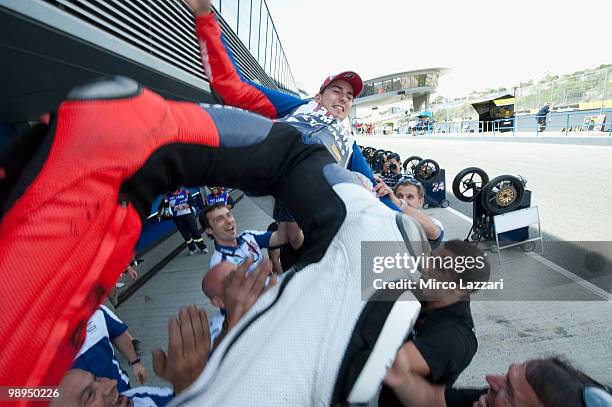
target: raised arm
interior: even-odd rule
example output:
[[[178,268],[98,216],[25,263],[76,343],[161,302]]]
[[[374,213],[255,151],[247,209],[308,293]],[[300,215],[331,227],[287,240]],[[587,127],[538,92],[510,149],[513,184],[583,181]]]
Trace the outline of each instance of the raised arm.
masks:
[[[283,117],[307,101],[294,96],[269,89],[250,81],[243,76],[236,65],[227,47],[221,30],[208,0],[185,0],[191,7],[196,17],[196,32],[200,44],[203,67],[213,90],[219,94],[225,104],[237,107],[254,112],[273,119]]]

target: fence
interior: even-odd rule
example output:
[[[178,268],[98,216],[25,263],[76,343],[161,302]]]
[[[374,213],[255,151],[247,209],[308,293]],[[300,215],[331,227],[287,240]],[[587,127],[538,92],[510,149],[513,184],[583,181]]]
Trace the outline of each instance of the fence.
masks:
[[[545,133],[558,135],[560,133],[566,136],[595,135],[593,134],[612,136],[612,109],[572,112],[558,112],[547,115],[545,121],[538,120],[537,115],[520,115],[512,118],[489,121],[468,120],[440,122],[435,123],[430,132],[421,131],[416,134],[460,134],[483,133],[495,134],[512,133],[533,133],[537,135]]]
[[[603,109],[612,107],[612,68],[607,67],[598,69],[585,71],[561,77],[549,77],[537,84],[529,83],[506,89],[498,89],[496,93],[507,92],[515,95],[515,103],[514,110],[518,113],[534,113],[546,103],[551,102],[555,108],[588,109]],[[477,114],[470,104],[475,100],[480,100],[488,95],[479,94],[460,102],[455,101],[432,106],[434,117],[438,120],[447,120],[458,117],[473,117]]]
[[[526,112],[538,109],[547,102],[552,102],[554,106],[561,107],[577,107],[581,105],[590,104],[592,108],[604,107],[603,103],[612,98],[612,73],[610,69],[606,68],[563,77],[559,78],[553,77],[549,80],[541,83],[528,85],[515,88],[515,112]],[[597,106],[598,102],[603,105]]]

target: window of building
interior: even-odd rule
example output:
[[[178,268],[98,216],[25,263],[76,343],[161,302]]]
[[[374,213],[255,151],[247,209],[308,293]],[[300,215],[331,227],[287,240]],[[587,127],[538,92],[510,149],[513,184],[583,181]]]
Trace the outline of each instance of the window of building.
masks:
[[[372,83],[365,83],[364,86],[362,93],[364,97],[367,96],[373,95],[374,93],[374,88]]]
[[[392,80],[385,80],[383,83],[383,91],[384,93],[392,91]]]
[[[375,82],[374,85],[374,94],[380,94],[384,93],[383,83],[381,82]]]
[[[392,79],[392,90],[394,91],[398,91],[402,89],[401,82],[400,78],[396,78]]]
[[[427,75],[425,74],[420,74],[418,75],[417,76],[417,86],[420,87],[426,86]]]
[[[221,0],[221,14],[224,19],[229,25],[231,27],[232,31],[237,32],[238,8],[238,0]]]
[[[238,8],[238,35],[241,40],[246,47],[249,48],[250,31],[251,23],[250,25],[251,6],[252,0],[238,0],[237,4]]]
[[[265,8],[264,8],[262,16],[260,29],[261,29],[259,40],[259,44],[258,61],[262,67],[265,65],[266,57],[266,50],[268,34],[268,21],[269,19],[267,13],[265,13]]]
[[[258,55],[261,26],[260,25],[260,16],[262,12],[261,7],[261,0],[252,0],[251,27],[250,50],[252,55],[257,59]]]

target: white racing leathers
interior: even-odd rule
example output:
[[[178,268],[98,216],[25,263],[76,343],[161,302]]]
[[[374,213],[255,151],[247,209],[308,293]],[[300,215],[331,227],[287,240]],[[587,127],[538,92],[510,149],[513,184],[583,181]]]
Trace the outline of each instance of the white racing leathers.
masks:
[[[173,401],[172,406],[321,406],[346,403],[349,391],[354,390],[355,378],[363,373],[361,384],[366,383],[365,393],[353,397],[353,401],[359,401],[359,397],[372,397],[383,380],[385,372],[412,326],[420,308],[417,300],[388,302],[388,307],[403,306],[401,318],[386,324],[384,329],[373,328],[387,335],[384,342],[379,334],[377,343],[382,345],[378,356],[382,361],[368,360],[370,371],[366,373],[362,363],[353,364],[350,358],[356,354],[349,346],[358,335],[359,320],[365,326],[367,303],[362,298],[371,298],[375,293],[372,282],[380,276],[372,271],[372,267],[364,267],[364,278],[362,284],[361,242],[379,242],[381,253],[387,241],[405,242],[398,226],[402,222],[411,251],[418,254],[428,253],[429,248],[425,234],[412,220],[389,209],[362,187],[353,174],[335,164],[329,164],[324,170],[325,177],[346,209],[343,220],[321,260],[298,270],[291,270],[283,282],[266,293],[227,335],[212,355],[203,372],[195,383]],[[376,352],[367,351],[365,359],[361,351],[363,362]],[[392,310],[386,310],[385,317],[392,314]],[[406,276],[397,274],[398,279]]]

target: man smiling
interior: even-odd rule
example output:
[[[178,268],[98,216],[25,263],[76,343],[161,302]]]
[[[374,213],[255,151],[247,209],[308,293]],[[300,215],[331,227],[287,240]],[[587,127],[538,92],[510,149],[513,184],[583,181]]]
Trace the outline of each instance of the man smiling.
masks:
[[[363,82],[359,75],[352,71],[346,71],[326,77],[313,101],[306,100],[284,93],[266,88],[244,78],[235,65],[225,45],[221,30],[212,9],[210,0],[186,0],[196,17],[196,32],[201,46],[203,66],[212,88],[223,100],[225,104],[245,109],[273,119],[286,122],[298,129],[306,142],[324,144],[338,162],[346,167],[351,151],[352,141],[348,128],[342,123],[348,116],[354,100],[363,90]]]
[[[172,389],[147,386],[136,388],[120,393],[117,388],[117,381],[103,377],[97,377],[90,373],[80,369],[72,369],[67,372],[60,385],[61,397],[51,403],[52,407],[162,407],[171,401],[174,396]]]
[[[239,266],[249,258],[253,258],[253,263],[248,272],[250,272],[255,269],[264,258],[261,249],[272,247],[277,247],[288,242],[287,234],[285,229],[280,227],[278,231],[272,232],[245,231],[237,235],[236,221],[231,211],[221,204],[215,204],[205,208],[199,215],[200,222],[205,232],[214,238],[215,244],[215,250],[210,262],[210,269],[224,260]]]

